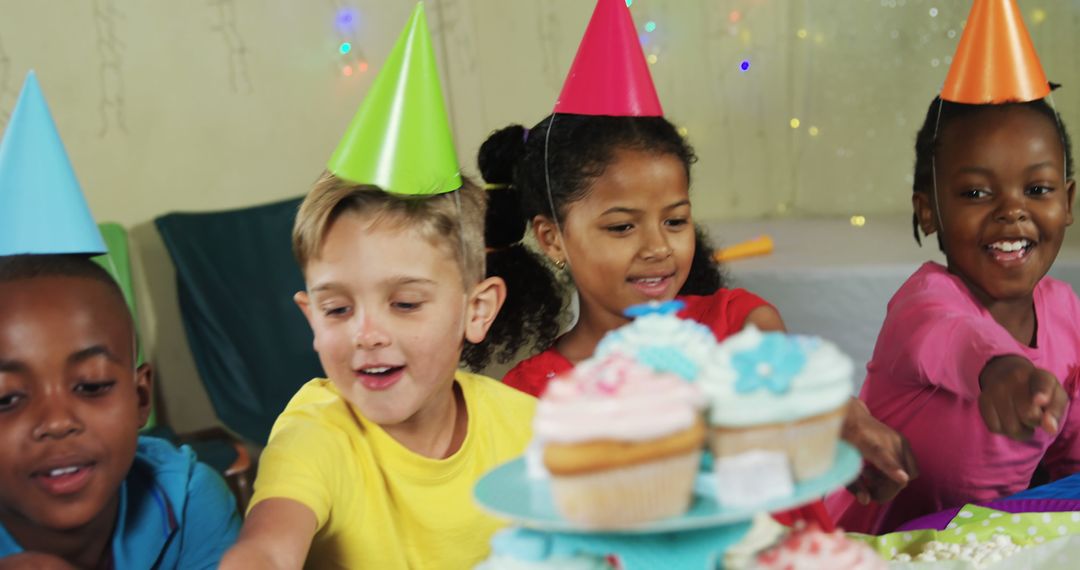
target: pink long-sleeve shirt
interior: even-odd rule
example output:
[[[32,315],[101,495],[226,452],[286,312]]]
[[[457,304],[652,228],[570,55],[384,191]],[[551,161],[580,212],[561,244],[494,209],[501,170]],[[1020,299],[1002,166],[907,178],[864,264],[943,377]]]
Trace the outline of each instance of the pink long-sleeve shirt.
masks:
[[[860,396],[875,417],[908,438],[921,473],[890,504],[862,506],[846,490],[829,497],[827,507],[840,526],[852,532],[885,533],[916,517],[972,502],[993,500],[1026,489],[1037,465],[1045,456],[1052,480],[1080,470],[1080,406],[1069,405],[1056,437],[1037,429],[1032,440],[1020,443],[987,431],[978,407],[980,372],[994,356],[1019,355],[1055,375],[1073,400],[1077,390],[1077,376],[1080,365],[1080,302],[1068,284],[1046,276],[1037,285],[1033,294],[1037,323],[1036,342],[1033,348],[1017,342],[977,300],[963,282],[938,263],[928,262],[912,275],[891,299]]]

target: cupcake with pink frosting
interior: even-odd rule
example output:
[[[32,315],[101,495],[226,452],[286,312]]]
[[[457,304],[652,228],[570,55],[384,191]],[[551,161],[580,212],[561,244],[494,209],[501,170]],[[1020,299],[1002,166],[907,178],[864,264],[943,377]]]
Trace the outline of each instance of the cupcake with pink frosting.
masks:
[[[889,566],[868,545],[848,538],[839,530],[827,534],[816,527],[793,531],[779,544],[759,554],[749,568],[756,570],[816,570],[830,568],[853,570],[884,570]]]
[[[557,509],[566,518],[592,528],[613,528],[629,526],[681,514],[689,507],[706,429],[701,415],[706,399],[698,387],[673,374],[658,373],[620,354],[588,360],[551,382],[537,405],[533,434],[543,447],[543,463],[551,475],[552,491]]]

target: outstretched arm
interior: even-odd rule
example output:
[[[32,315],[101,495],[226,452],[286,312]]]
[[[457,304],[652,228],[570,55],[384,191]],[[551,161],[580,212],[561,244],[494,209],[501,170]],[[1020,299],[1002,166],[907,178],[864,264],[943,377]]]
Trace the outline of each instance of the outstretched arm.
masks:
[[[289,570],[303,568],[317,525],[316,515],[309,507],[295,500],[274,498],[257,503],[251,510],[242,528],[238,541],[226,554],[220,566],[222,570],[261,568],[276,570]]]

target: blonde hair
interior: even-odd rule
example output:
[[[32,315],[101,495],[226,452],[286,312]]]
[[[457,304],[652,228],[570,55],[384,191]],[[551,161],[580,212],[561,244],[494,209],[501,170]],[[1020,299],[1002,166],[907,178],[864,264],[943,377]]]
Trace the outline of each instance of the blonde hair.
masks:
[[[470,180],[463,178],[463,186],[458,191],[428,196],[403,196],[386,193],[374,185],[356,184],[343,180],[328,172],[324,172],[299,207],[292,233],[293,252],[302,271],[306,273],[307,264],[320,256],[328,230],[341,214],[349,212],[369,218],[376,222],[389,221],[417,229],[432,245],[449,248],[460,268],[466,287],[470,287],[484,278],[486,269],[485,265],[484,224],[487,204],[485,192]]]

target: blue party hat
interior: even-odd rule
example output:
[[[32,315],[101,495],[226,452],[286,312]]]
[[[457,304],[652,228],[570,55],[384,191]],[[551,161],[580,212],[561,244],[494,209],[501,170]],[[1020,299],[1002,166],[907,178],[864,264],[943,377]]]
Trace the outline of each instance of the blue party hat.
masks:
[[[107,251],[84,197],[34,73],[30,71],[0,143],[0,255],[35,254],[101,254]]]

